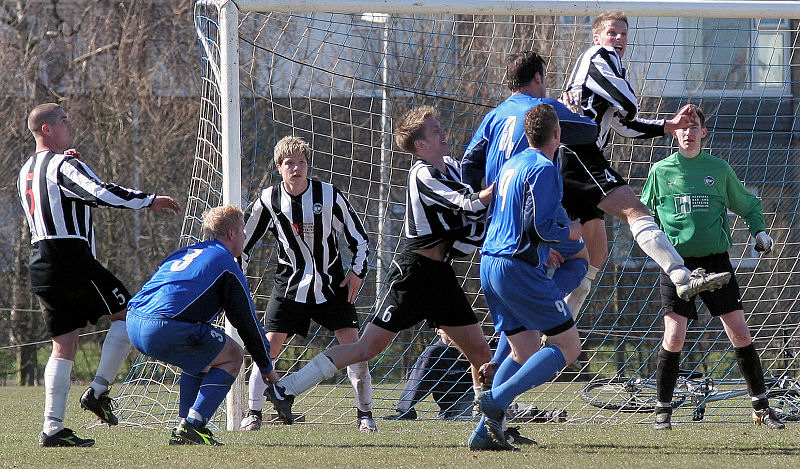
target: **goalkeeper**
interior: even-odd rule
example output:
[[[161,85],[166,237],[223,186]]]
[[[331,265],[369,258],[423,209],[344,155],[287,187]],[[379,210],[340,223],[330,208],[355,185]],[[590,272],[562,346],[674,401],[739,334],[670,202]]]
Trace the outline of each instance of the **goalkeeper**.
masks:
[[[700,292],[699,295],[713,316],[719,317],[734,348],[736,360],[747,385],[753,408],[752,418],[756,424],[763,424],[772,429],[783,429],[784,425],[769,406],[760,360],[751,338],[745,319],[739,290],[727,251],[732,245],[727,209],[746,219],[750,232],[756,239],[755,250],[769,253],[774,242],[765,231],[765,223],[761,203],[757,197],[747,191],[728,163],[701,150],[702,139],[707,135],[704,113],[696,106],[689,104],[678,113],[696,116],[687,128],[674,131],[679,148],[677,152],[654,165],[643,188],[641,199],[650,209],[659,225],[690,269],[701,268],[715,272],[729,272],[732,280],[717,290]],[[654,429],[671,430],[672,397],[678,374],[680,352],[684,344],[688,320],[698,318],[694,295],[687,301],[680,298],[670,277],[662,272],[660,286],[664,317],[664,337],[657,355],[657,400]]]

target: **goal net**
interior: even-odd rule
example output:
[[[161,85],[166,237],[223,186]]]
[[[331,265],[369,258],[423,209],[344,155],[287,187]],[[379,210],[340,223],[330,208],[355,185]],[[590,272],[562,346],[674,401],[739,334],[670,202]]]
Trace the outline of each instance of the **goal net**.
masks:
[[[558,1],[477,2],[405,1],[274,2],[237,0],[238,12],[229,2],[197,1],[195,18],[202,57],[203,83],[194,169],[182,242],[197,241],[202,211],[225,201],[246,206],[265,187],[280,180],[271,160],[276,140],[289,134],[303,137],[312,145],[312,177],[336,185],[346,194],[370,234],[370,271],[356,304],[361,322],[366,322],[402,236],[407,173],[413,158],[390,143],[393,122],[411,107],[429,103],[440,110],[454,157],[459,158],[484,115],[510,94],[503,83],[507,54],[531,49],[546,57],[548,95],[557,98],[578,55],[590,45],[592,16],[621,5],[629,16],[629,47],[623,59],[645,118],[668,118],[686,103],[696,103],[706,112],[710,134],[703,147],[730,163],[747,188],[762,199],[769,234],[777,244],[772,253],[759,257],[743,220],[729,213],[734,245],[730,252],[749,325],[767,375],[798,374],[798,235],[800,56],[798,52],[798,7],[795,2],[677,1],[648,2]],[[579,397],[587,381],[620,375],[652,378],[663,327],[656,266],[634,244],[626,224],[610,216],[606,220],[610,256],[577,320],[583,351],[578,368],[562,371],[555,380],[519,397],[511,417],[523,421],[538,410],[564,409],[570,422],[650,422],[650,415],[594,408]],[[142,356],[136,362],[118,395],[123,420],[137,425],[173,422],[177,413],[177,378],[180,371]],[[376,418],[394,414],[406,377],[423,349],[437,339],[434,332],[422,324],[400,333],[388,349],[370,362]],[[732,348],[719,321],[702,308],[699,320],[691,321],[680,367],[720,379],[740,377]],[[306,423],[352,424],[355,415],[353,393],[344,371],[298,397],[294,406]],[[651,165],[677,149],[671,136],[652,140],[632,140],[615,136],[607,156],[638,194]],[[275,365],[280,372],[292,373],[336,342],[332,333],[312,323],[308,337],[290,336]],[[247,275],[259,315],[263,316],[277,260],[272,238],[265,237],[252,255]],[[495,334],[480,288],[477,256],[454,262],[463,287],[490,337]],[[747,395],[707,406],[706,421],[740,421],[748,416]],[[222,428],[227,412],[229,428],[242,417],[247,405],[229,403],[214,418]],[[430,396],[414,406],[419,419],[437,420],[440,409]],[[673,420],[691,419],[691,408],[686,403]]]

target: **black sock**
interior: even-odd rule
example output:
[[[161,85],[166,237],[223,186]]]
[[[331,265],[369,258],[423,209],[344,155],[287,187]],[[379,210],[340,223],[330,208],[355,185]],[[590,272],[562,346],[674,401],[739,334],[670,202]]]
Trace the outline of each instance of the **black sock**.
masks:
[[[672,352],[665,350],[662,346],[659,350],[657,356],[657,369],[656,373],[657,393],[657,398],[659,402],[668,403],[672,401],[673,394],[678,375],[679,367],[680,352]]]
[[[741,373],[747,384],[748,392],[751,397],[760,396],[766,394],[766,389],[760,359],[753,343],[744,347],[738,348],[734,348],[735,356]],[[759,402],[766,399],[762,399],[753,402],[754,407],[758,408]]]

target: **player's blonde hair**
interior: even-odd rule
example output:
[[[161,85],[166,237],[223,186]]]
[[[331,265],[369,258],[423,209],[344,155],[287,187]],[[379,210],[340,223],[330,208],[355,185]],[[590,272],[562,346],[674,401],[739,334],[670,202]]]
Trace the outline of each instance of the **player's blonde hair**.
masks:
[[[308,164],[311,149],[308,143],[300,137],[290,136],[286,136],[278,141],[274,149],[274,163],[276,167],[282,164],[283,160],[291,154],[302,153],[305,157]]]
[[[396,145],[409,153],[416,154],[416,149],[414,142],[423,138],[424,128],[424,122],[426,118],[431,117],[438,118],[439,114],[437,110],[431,106],[424,105],[413,108],[403,115],[397,123],[394,132],[394,140]]]
[[[238,207],[230,205],[225,205],[212,208],[203,212],[203,223],[202,228],[204,240],[220,239],[224,237],[230,229],[237,229],[237,224],[243,220],[243,213]]]
[[[605,26],[605,22],[618,20],[624,22],[628,27],[628,19],[625,13],[621,11],[613,10],[608,11],[604,12],[596,17],[592,25],[592,34],[599,34]]]

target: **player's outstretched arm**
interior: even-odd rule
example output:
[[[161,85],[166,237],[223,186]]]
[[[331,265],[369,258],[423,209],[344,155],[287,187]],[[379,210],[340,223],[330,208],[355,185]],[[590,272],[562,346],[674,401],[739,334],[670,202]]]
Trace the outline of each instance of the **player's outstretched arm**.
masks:
[[[181,208],[179,204],[173,199],[169,196],[161,195],[156,195],[154,198],[150,208],[157,213],[164,215],[170,216],[178,213]]]
[[[669,133],[679,129],[687,128],[695,119],[697,117],[693,107],[689,105],[685,105],[677,112],[673,118],[665,121],[664,126],[664,132]]]

